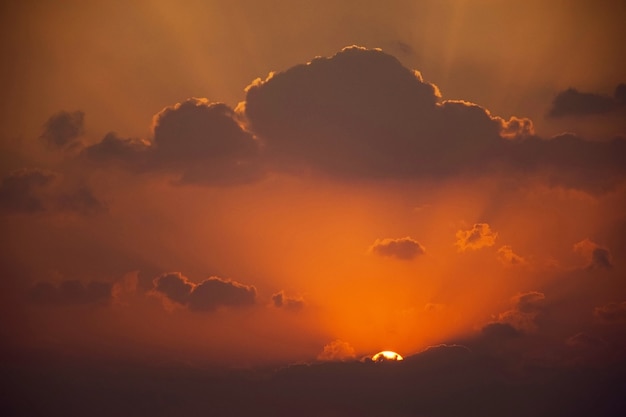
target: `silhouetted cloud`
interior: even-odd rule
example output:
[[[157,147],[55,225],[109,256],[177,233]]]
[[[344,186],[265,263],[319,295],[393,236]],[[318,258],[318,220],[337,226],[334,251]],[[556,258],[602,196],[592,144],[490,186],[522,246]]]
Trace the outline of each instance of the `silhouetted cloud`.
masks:
[[[76,144],[76,140],[84,133],[84,113],[80,111],[71,112],[61,111],[48,119],[44,126],[44,131],[40,137],[49,147],[56,149],[69,148]]]
[[[42,190],[53,182],[57,178],[57,174],[52,172],[38,169],[22,169],[11,173],[3,179],[0,185],[0,206],[4,212],[24,212],[29,213],[43,211],[46,209],[44,202],[44,197],[42,194]]]
[[[577,334],[566,339],[566,345],[575,348],[589,350],[602,350],[608,348],[608,343],[601,338],[589,335],[581,332]]]
[[[273,73],[264,80],[258,79],[247,88],[245,111],[252,129],[264,142],[268,153],[290,169],[304,164],[326,172],[348,176],[373,177],[408,177],[420,175],[448,174],[480,164],[502,139],[500,135],[504,129],[511,136],[517,127],[527,133],[529,121],[520,123],[521,118],[505,126],[506,121],[492,116],[483,107],[463,101],[442,101],[437,87],[424,81],[420,73],[405,67],[395,58],[380,51],[349,46],[330,58],[316,58],[305,65],[299,65],[279,73]]]
[[[555,97],[548,115],[550,117],[557,118],[569,116],[578,116],[604,114],[608,113],[626,105],[626,84],[620,84],[616,87],[613,97],[609,96],[592,93],[580,92],[573,87],[561,92]]]
[[[190,281],[179,272],[173,272],[156,277],[153,282],[155,292],[162,294],[170,300],[187,307],[192,311],[213,311],[221,307],[238,307],[254,305],[256,296],[256,290],[253,286],[249,286],[230,280],[226,280],[216,277],[211,277],[204,280],[197,284]]]
[[[425,253],[424,247],[417,241],[409,237],[408,237],[394,239],[390,238],[381,239],[377,239],[370,248],[370,251],[378,255],[388,257],[393,257],[404,260],[410,260],[416,258],[416,257]]]
[[[511,308],[499,314],[497,319],[483,327],[482,332],[487,336],[499,338],[506,338],[536,331],[537,329],[536,320],[543,310],[545,305],[545,295],[537,291],[528,291],[530,292],[519,293],[511,298]]]
[[[318,355],[317,359],[321,361],[339,361],[354,360],[356,356],[355,355],[355,350],[349,343],[339,339],[338,339],[331,342],[324,346],[323,351]]]
[[[86,148],[83,153],[88,159],[98,162],[116,162],[131,170],[149,172],[157,171],[176,173],[179,183],[192,183],[212,185],[224,185],[254,181],[262,175],[258,145],[253,136],[242,128],[235,118],[234,112],[223,103],[211,103],[205,99],[192,98],[163,110],[154,116],[152,141],[122,138],[111,132],[102,141]]]
[[[456,234],[456,246],[458,246],[459,251],[464,251],[468,249],[476,250],[485,247],[494,246],[498,234],[492,231],[488,223],[478,223],[468,230],[459,230]]]
[[[74,212],[82,214],[91,214],[106,211],[106,205],[95,196],[89,187],[85,186],[73,187],[62,187],[60,183],[61,175],[55,172],[38,169],[24,169],[11,172],[0,182],[0,211],[9,213],[65,212]]]
[[[587,269],[602,269],[609,270],[613,268],[609,251],[607,249],[600,246],[596,243],[588,239],[584,239],[574,245],[574,250],[584,256],[588,261]]]
[[[626,301],[619,303],[609,303],[603,306],[597,307],[594,310],[594,315],[602,320],[606,322],[611,322],[626,321]]]
[[[284,308],[288,310],[296,311],[301,310],[304,306],[304,301],[300,298],[289,297],[285,295],[284,291],[279,292],[272,295],[272,302],[275,307],[280,308]]]
[[[111,300],[113,284],[108,282],[90,281],[86,285],[77,280],[66,280],[56,284],[45,281],[39,282],[30,288],[28,294],[31,301],[37,304],[44,305],[76,305],[85,304],[106,303]]]
[[[516,337],[520,335],[520,333],[515,327],[508,323],[493,322],[485,325],[482,329],[483,335],[489,338],[500,339],[506,339]]]

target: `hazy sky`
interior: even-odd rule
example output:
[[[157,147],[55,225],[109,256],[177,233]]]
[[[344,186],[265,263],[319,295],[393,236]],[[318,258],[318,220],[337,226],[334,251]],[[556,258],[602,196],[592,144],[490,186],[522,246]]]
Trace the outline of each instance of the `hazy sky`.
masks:
[[[385,349],[410,357],[432,346],[456,344],[502,358],[508,370],[540,365],[567,369],[623,364],[626,347],[626,94],[626,5],[620,1],[498,1],[494,0],[360,1],[28,1],[1,5],[0,215],[2,283],[0,331],[7,357],[29,358],[42,352],[85,360],[111,358],[147,363],[178,362],[236,368],[359,359]]]

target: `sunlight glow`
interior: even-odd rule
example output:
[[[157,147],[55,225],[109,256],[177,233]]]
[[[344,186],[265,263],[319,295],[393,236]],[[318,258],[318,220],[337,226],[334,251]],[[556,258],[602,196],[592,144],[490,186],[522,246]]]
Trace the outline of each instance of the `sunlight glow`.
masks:
[[[403,357],[397,353],[392,351],[382,351],[372,356],[372,361],[376,362],[391,361],[402,361]]]

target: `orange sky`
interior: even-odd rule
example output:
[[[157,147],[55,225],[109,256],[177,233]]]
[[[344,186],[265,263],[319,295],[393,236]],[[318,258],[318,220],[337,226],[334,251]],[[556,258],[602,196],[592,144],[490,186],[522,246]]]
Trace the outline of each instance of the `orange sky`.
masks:
[[[354,350],[338,351],[336,360],[369,355],[386,348],[408,356],[430,346],[480,337],[494,322],[538,339],[536,349],[547,358],[579,332],[607,342],[616,352],[623,348],[626,236],[625,81],[624,4],[617,1],[466,1],[314,2],[196,1],[83,2],[66,0],[52,3],[27,2],[2,6],[2,105],[0,129],[0,222],[2,229],[2,336],[10,350],[42,349],[84,356],[142,357],[239,366],[314,360],[336,339]],[[603,320],[602,310],[616,313]]]

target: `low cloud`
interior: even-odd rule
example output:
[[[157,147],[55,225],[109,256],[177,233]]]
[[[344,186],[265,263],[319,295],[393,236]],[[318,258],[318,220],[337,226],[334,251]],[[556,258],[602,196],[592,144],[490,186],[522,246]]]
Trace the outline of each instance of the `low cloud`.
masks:
[[[595,317],[600,319],[605,322],[626,322],[626,301],[619,303],[611,303],[595,308],[593,313]]]
[[[318,360],[323,361],[343,361],[354,360],[356,356],[354,348],[347,342],[338,339],[331,342],[324,346],[323,350],[317,357]]]
[[[44,131],[40,137],[51,149],[59,149],[70,148],[76,145],[78,138],[84,134],[84,113],[80,111],[71,112],[61,111],[48,119],[44,126]]]
[[[459,230],[456,234],[456,245],[459,251],[464,251],[468,249],[476,250],[485,247],[493,246],[498,235],[497,233],[492,231],[488,223],[479,223],[478,224],[474,224],[472,228],[468,230]]]
[[[262,174],[259,155],[259,146],[251,134],[242,128],[238,122],[232,109],[221,103],[212,103],[205,99],[192,98],[164,109],[153,117],[152,141],[122,138],[110,132],[102,141],[86,148],[83,153],[87,159],[100,163],[116,163],[130,170],[144,172],[165,172],[177,175],[179,184],[225,185],[250,182],[258,179]]]
[[[18,213],[31,214],[41,212],[73,212],[83,214],[91,214],[106,211],[106,204],[99,200],[87,186],[72,187],[62,184],[62,176],[55,172],[39,169],[23,169],[12,172],[2,179],[0,186],[0,212],[8,213]]]
[[[153,280],[153,289],[156,293],[161,294],[169,300],[187,308],[192,311],[207,312],[214,311],[221,307],[241,307],[254,305],[256,297],[256,291],[255,287],[242,284],[234,281],[213,277],[204,280],[197,284],[190,281],[179,272],[174,272],[161,275]]]
[[[113,284],[106,282],[92,281],[85,284],[77,280],[66,280],[57,284],[45,281],[37,283],[29,289],[28,294],[30,301],[36,304],[43,305],[77,305],[107,303],[112,299],[112,292]]]
[[[487,324],[483,329],[483,334],[501,338],[511,337],[521,334],[533,332],[537,330],[537,325],[536,321],[543,312],[545,305],[545,295],[537,291],[528,291],[530,292],[520,293],[511,298],[511,308],[504,312],[500,313],[495,321]]]
[[[626,106],[626,84],[619,84],[615,89],[613,96],[604,95],[594,93],[580,92],[572,87],[559,93],[555,98],[549,111],[548,116],[552,118],[558,118],[572,116],[596,115],[609,113],[619,108]]]
[[[284,290],[279,292],[272,295],[272,301],[273,305],[277,308],[283,308],[287,310],[293,311],[297,311],[301,310],[304,306],[304,300],[300,298],[290,297],[285,295]]]
[[[591,270],[598,269],[611,270],[613,267],[610,254],[608,249],[602,247],[589,239],[584,239],[574,245],[574,251],[586,258],[588,262],[586,268]]]
[[[417,241],[409,237],[408,237],[393,239],[389,238],[383,239],[377,239],[370,248],[370,251],[380,256],[389,257],[394,257],[403,260],[411,260],[425,253],[425,248]]]

